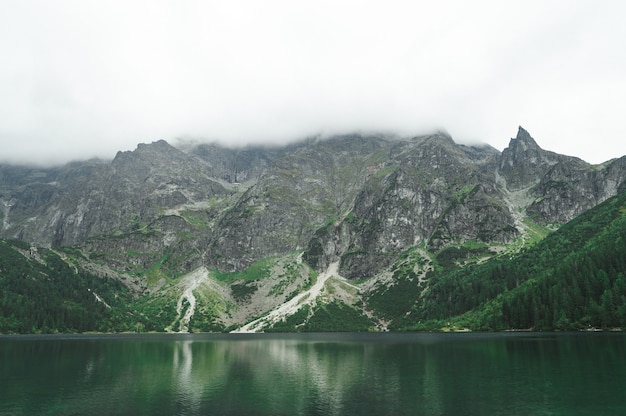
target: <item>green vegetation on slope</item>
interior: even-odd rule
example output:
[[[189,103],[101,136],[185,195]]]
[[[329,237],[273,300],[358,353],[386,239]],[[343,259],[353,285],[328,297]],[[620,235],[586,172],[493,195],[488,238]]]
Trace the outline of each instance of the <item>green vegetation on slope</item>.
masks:
[[[388,270],[389,278],[367,292],[363,299],[367,309],[389,324],[390,330],[438,330],[448,328],[468,328],[474,330],[534,329],[539,330],[576,330],[592,328],[626,328],[626,192],[608,200],[515,255],[506,252],[486,260],[492,253],[485,244],[471,241],[461,245],[445,248],[434,254],[417,247],[404,251]],[[145,295],[135,299],[124,285],[117,280],[92,274],[76,266],[80,251],[65,248],[62,253],[44,249],[33,250],[28,244],[17,241],[0,241],[0,333],[163,331],[176,320],[176,297],[165,293]],[[362,313],[360,304],[353,306],[334,301],[302,309],[282,322],[275,324],[271,331],[359,331],[372,329],[373,321]],[[289,260],[277,263],[277,258],[262,259],[243,272],[215,274],[218,279],[231,286],[231,294],[238,302],[245,303],[254,295],[258,282],[274,274],[278,280],[271,293],[278,294],[301,272],[297,262],[298,252],[294,252]],[[222,329],[209,307],[216,301],[203,298],[191,326],[194,330],[213,331]],[[143,277],[155,280],[167,256],[162,256],[151,272],[145,271]],[[314,283],[312,275],[306,285]]]
[[[423,273],[431,267],[432,260],[424,255],[424,252],[416,249],[409,249],[401,255],[397,261],[391,266],[392,278],[392,284],[379,286],[369,293],[366,297],[368,308],[376,312],[377,315],[387,320],[393,320],[404,315],[412,306],[420,295],[425,286],[418,273]]]
[[[626,194],[620,194],[580,216],[532,247],[513,257],[502,256],[483,263],[448,272],[439,270],[429,275],[429,287],[406,317],[402,317],[394,323],[394,328],[403,330],[433,329],[450,324],[478,330],[496,330],[520,328],[572,330],[593,327],[603,328],[626,327]]]
[[[126,319],[122,314],[131,297],[127,289],[119,282],[112,279],[97,277],[89,273],[74,269],[53,251],[42,249],[34,251],[25,243],[13,241],[0,241],[0,333],[35,333],[101,331],[106,332],[118,329]]]
[[[312,308],[308,305],[303,306],[299,311],[288,317],[283,321],[275,323],[271,328],[265,330],[265,332],[332,332],[349,331],[354,332],[367,331],[374,326],[371,320],[364,315],[360,310],[342,303],[336,302],[321,303]]]
[[[219,280],[225,283],[232,283],[238,281],[249,282],[269,276],[270,271],[272,266],[276,263],[277,257],[269,257],[255,262],[250,267],[238,272],[221,272],[218,270],[213,271],[214,276]]]

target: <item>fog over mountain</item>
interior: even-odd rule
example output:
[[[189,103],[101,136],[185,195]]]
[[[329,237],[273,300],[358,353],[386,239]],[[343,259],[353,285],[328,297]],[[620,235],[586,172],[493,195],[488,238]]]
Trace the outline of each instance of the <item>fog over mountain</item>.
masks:
[[[112,159],[118,150],[133,150],[137,143],[188,138],[227,145],[282,144],[309,137],[358,132],[387,132],[410,138],[444,129],[459,143],[485,142],[500,150],[507,146],[512,126],[524,125],[547,149],[597,163],[626,154],[626,142],[622,136],[626,29],[620,20],[626,13],[624,2],[612,1],[429,2],[392,1],[383,3],[345,1],[304,4],[279,0],[260,3],[251,1],[227,2],[200,1],[100,2],[27,0],[0,4],[0,128],[1,162],[55,164],[95,157]]]
[[[0,291],[3,295],[0,332],[101,331],[217,331],[370,330],[442,328],[443,321],[483,305],[485,314],[453,325],[477,329],[623,327],[626,322],[626,287],[624,254],[626,237],[626,156],[598,165],[545,149],[521,126],[502,152],[490,146],[469,146],[457,143],[444,132],[404,139],[358,134],[315,138],[286,146],[229,148],[215,144],[189,144],[177,148],[163,140],[138,145],[134,151],[119,151],[111,161],[87,160],[47,169],[0,164]],[[496,298],[504,290],[517,290],[517,297]],[[435,319],[425,328],[422,319]],[[549,266],[554,272],[538,273]]]

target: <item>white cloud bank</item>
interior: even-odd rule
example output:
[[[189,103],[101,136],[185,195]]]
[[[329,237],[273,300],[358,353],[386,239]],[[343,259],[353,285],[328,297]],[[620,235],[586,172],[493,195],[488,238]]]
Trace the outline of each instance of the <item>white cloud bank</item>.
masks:
[[[502,150],[522,124],[542,147],[597,163],[626,154],[623,125],[626,72],[626,3],[619,1],[428,1],[314,1],[52,1],[0,1],[0,161],[54,163],[95,156],[111,159],[117,150],[131,150],[140,142],[188,137],[234,144],[284,142],[320,133],[378,130],[410,135],[446,129],[456,141],[486,142]]]

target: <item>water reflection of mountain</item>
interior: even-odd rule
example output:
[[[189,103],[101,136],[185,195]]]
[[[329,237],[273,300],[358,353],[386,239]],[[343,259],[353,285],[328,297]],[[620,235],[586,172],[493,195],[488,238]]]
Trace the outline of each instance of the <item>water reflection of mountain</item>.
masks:
[[[0,414],[169,415],[219,414],[224,415],[328,415],[351,414],[369,415],[512,414],[537,414],[545,411],[557,414],[575,414],[579,409],[586,414],[607,414],[606,409],[614,409],[614,414],[624,414],[626,399],[623,394],[623,381],[626,377],[626,337],[622,334],[479,334],[451,335],[337,334],[266,336],[258,334],[249,336],[194,336],[110,337],[10,341],[0,338]]]

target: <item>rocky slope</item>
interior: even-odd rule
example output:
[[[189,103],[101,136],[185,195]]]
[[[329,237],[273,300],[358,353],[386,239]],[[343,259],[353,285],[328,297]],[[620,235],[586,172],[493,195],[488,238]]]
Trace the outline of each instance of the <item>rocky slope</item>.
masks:
[[[543,150],[522,127],[503,152],[487,146],[460,146],[444,133],[406,139],[356,135],[310,140],[284,147],[228,149],[217,145],[187,145],[178,149],[163,141],[139,145],[135,151],[118,153],[112,161],[91,160],[48,169],[0,165],[0,238],[17,238],[35,246],[52,247],[76,246],[83,266],[120,278],[139,296],[167,298],[180,317],[169,328],[208,328],[237,326],[260,316],[315,285],[310,273],[321,273],[330,282],[314,292],[359,311],[384,327],[384,316],[373,317],[366,302],[373,294],[390,290],[403,279],[426,286],[425,273],[432,267],[435,254],[465,246],[456,262],[462,264],[474,257],[490,257],[504,250],[516,250],[612,196],[626,190],[626,157],[593,166],[579,159]],[[356,293],[342,282],[343,278],[368,281]],[[248,271],[269,259],[272,265],[252,277]],[[285,262],[291,264],[289,273],[269,272]],[[307,303],[313,311],[316,303]]]
[[[511,140],[507,149],[501,154],[498,173],[506,180],[506,189],[510,191],[523,191],[533,199],[526,212],[531,217],[544,224],[562,224],[571,220],[583,212],[625,189],[624,179],[626,158],[612,160],[597,166],[593,166],[577,158],[561,155],[541,149],[528,133],[520,127],[517,138]]]
[[[63,246],[81,243],[90,237],[132,231],[160,217],[167,209],[208,199],[212,196],[227,194],[227,190],[204,172],[205,166],[201,161],[174,148],[162,140],[148,145],[140,144],[134,152],[119,152],[111,162],[93,161],[72,163],[59,168],[49,169],[18,168],[3,166],[0,170],[0,203],[3,208],[3,221],[2,236],[20,239],[44,246]]]

